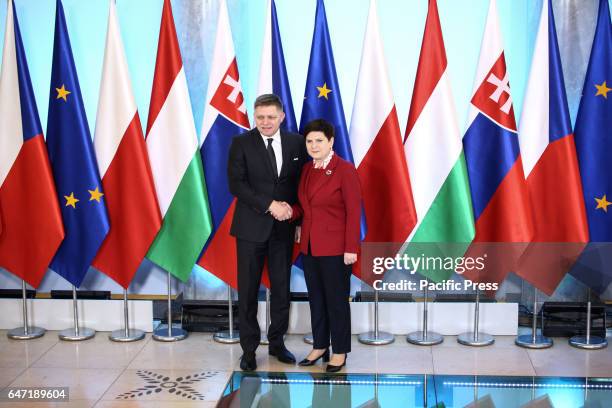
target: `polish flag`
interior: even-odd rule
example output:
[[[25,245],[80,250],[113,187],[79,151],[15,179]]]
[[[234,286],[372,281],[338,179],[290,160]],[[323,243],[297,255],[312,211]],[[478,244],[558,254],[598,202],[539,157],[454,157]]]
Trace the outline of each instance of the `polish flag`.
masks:
[[[379,32],[375,0],[371,0],[364,41],[361,61],[349,135],[354,161],[360,180],[367,223],[367,231],[364,242],[378,242],[403,243],[409,236],[416,223],[416,214],[399,124],[390,83],[388,78],[382,42]]]
[[[94,140],[95,151],[103,186],[111,228],[93,262],[93,266],[113,279],[123,287],[127,288],[147,252],[161,225],[161,217],[145,142],[135,100],[133,94],[116,12],[115,2],[111,0],[110,4],[106,44]]]

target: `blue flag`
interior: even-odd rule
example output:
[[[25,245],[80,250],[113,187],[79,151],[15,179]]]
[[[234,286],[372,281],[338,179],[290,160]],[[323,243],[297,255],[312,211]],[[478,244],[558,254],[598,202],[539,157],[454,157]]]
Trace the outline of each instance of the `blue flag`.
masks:
[[[304,130],[305,125],[315,119],[324,119],[333,124],[335,129],[334,152],[347,161],[354,163],[343,107],[336,71],[323,0],[317,0],[314,29],[312,44],[300,125],[300,133]],[[366,225],[365,216],[362,210],[361,225],[361,240],[366,236]]]
[[[274,0],[271,0],[270,8],[271,14],[271,54],[272,76],[272,92],[280,97],[284,106],[285,118],[281,125],[282,129],[293,132],[298,132],[298,127],[294,111],[286,68],[284,60],[284,56],[278,22],[276,8]]]
[[[65,229],[65,238],[50,264],[50,268],[62,276],[75,286],[80,286],[91,263],[109,230],[109,223],[101,181],[83,104],[61,1],[57,0],[55,30],[47,130],[47,144]]]
[[[581,99],[577,115],[574,134],[583,187],[584,197],[590,237],[590,242],[573,270],[572,274],[600,293],[612,280],[612,209],[612,172],[609,167],[612,162],[612,30],[608,0],[600,0],[598,19]]]
[[[300,125],[301,132],[307,123],[315,119],[325,119],[334,125],[335,131],[334,152],[338,154],[344,159],[354,164],[349,138],[336,71],[323,0],[317,0],[314,30],[308,71],[301,118]]]

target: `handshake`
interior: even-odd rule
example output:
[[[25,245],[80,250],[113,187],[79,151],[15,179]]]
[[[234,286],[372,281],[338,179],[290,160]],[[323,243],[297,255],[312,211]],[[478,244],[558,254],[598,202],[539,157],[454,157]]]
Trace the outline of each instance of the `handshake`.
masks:
[[[269,213],[278,221],[284,221],[288,220],[292,217],[293,213],[292,208],[287,202],[282,201],[282,202],[274,200],[270,205],[268,209]]]

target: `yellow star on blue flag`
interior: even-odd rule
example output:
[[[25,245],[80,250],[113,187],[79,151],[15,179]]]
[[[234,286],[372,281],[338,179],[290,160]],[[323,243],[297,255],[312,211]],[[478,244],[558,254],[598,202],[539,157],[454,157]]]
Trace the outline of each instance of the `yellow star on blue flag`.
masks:
[[[332,90],[327,88],[327,85],[325,81],[322,87],[317,86],[317,88],[319,92],[318,98],[325,97],[323,98],[328,99],[328,94],[332,92]]]
[[[63,83],[61,87],[62,88],[55,88],[57,93],[56,99],[63,99],[66,103],[67,101],[67,94],[68,96],[71,92],[65,89],[65,85]]]

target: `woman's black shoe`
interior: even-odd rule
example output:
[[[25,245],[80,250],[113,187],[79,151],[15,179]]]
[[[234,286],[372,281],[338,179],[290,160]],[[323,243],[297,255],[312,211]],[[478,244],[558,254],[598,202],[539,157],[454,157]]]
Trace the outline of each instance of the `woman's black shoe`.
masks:
[[[310,360],[306,358],[299,362],[298,365],[301,366],[311,366],[315,364],[318,360],[322,358],[324,363],[329,361],[329,349],[326,349],[324,353],[315,359],[314,360]]]
[[[345,355],[345,357],[344,361],[341,365],[337,366],[336,365],[328,364],[326,368],[326,372],[333,373],[335,373],[339,371],[346,365],[347,355]]]

